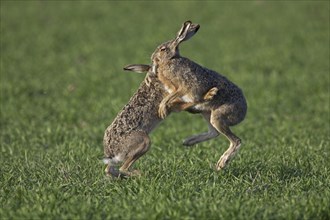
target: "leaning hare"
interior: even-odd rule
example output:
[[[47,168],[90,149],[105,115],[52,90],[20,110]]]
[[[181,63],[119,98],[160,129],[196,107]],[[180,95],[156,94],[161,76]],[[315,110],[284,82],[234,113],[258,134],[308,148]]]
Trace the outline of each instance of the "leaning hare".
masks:
[[[116,177],[123,176],[129,176],[139,174],[138,170],[130,171],[129,169],[134,162],[145,153],[146,153],[150,146],[150,139],[148,135],[163,119],[158,115],[158,109],[161,102],[168,93],[166,91],[154,74],[149,74],[152,66],[139,64],[132,64],[123,69],[136,72],[148,72],[147,76],[145,81],[142,82],[138,90],[131,98],[114,120],[110,126],[106,129],[103,142],[105,158],[104,161],[108,165],[105,171],[107,175],[111,175]],[[191,108],[195,103],[188,103],[177,97],[169,111],[180,111]],[[116,163],[124,162],[118,171],[116,168]],[[211,93],[204,96],[213,98]],[[150,83],[147,85],[146,81]]]
[[[158,46],[152,55],[152,64],[156,70],[155,73],[166,89],[169,94],[160,102],[159,113],[162,118],[166,116],[177,97],[181,97],[185,102],[200,103],[189,109],[193,111],[201,113],[208,122],[209,131],[206,133],[199,134],[186,139],[183,144],[189,146],[215,137],[222,133],[230,142],[230,146],[217,162],[216,167],[217,170],[224,168],[229,161],[239,149],[241,145],[241,140],[231,131],[229,127],[240,123],[245,117],[247,110],[247,104],[244,95],[240,88],[223,76],[214,71],[201,66],[185,57],[180,57],[179,48],[180,43],[192,37],[198,30],[200,26],[187,21],[185,22],[175,38]],[[205,93],[211,89],[216,93],[214,97],[206,102],[202,102]]]

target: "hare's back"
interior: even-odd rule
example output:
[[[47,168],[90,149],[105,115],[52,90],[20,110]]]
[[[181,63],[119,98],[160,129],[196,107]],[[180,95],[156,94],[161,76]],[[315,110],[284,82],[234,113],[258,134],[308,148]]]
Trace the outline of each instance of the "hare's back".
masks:
[[[135,130],[142,130],[148,133],[158,124],[161,120],[158,115],[158,107],[164,95],[164,91],[162,87],[158,85],[152,84],[148,86],[143,82],[137,91],[119,113],[108,128],[106,129],[104,137],[104,146],[110,148],[120,145],[125,139],[125,135]]]
[[[215,71],[202,66],[184,57],[180,57],[182,58],[174,59],[172,62],[172,68],[170,68],[174,71],[170,71],[173,75],[168,78],[174,77],[182,81],[182,82],[194,87],[198,86],[202,87],[217,86],[222,86],[220,85],[226,86],[226,85],[231,83],[228,79],[217,72]]]

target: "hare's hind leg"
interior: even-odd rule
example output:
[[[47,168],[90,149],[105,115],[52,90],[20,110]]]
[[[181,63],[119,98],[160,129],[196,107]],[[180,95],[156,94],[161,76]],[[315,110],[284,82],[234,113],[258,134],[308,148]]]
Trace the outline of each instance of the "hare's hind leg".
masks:
[[[144,132],[142,131],[135,131],[130,134],[128,139],[126,140],[128,147],[129,151],[126,156],[127,159],[125,160],[123,164],[119,169],[120,175],[127,176],[131,176],[140,175],[140,173],[138,170],[130,171],[129,169],[135,161],[147,152],[151,144],[149,136]]]
[[[182,145],[189,146],[202,142],[212,139],[218,136],[219,134],[219,132],[213,126],[210,122],[211,113],[207,112],[202,114],[205,119],[208,123],[208,132],[203,133],[195,135],[192,136],[185,139]]]
[[[221,156],[216,165],[216,170],[220,170],[224,168],[238,151],[241,145],[241,140],[231,131],[227,122],[227,116],[225,110],[226,109],[219,108],[211,113],[210,123],[221,133],[230,141],[230,145],[229,147],[222,156]]]

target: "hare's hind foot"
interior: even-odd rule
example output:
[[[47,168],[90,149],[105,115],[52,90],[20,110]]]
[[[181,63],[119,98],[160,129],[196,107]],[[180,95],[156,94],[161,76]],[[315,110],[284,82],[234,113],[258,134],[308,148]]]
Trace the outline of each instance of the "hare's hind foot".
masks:
[[[120,172],[116,167],[112,166],[110,166],[108,165],[105,170],[106,176],[109,176],[118,178],[120,176]]]
[[[226,167],[226,166],[238,151],[241,145],[241,141],[240,138],[235,135],[230,129],[228,125],[228,114],[226,114],[226,109],[220,108],[216,110],[211,112],[210,122],[213,127],[220,133],[224,135],[230,142],[230,146],[229,147],[222,156],[221,156],[216,165],[216,170],[220,170]]]
[[[126,178],[130,177],[141,176],[141,172],[138,170],[129,171],[117,169],[116,167],[112,166],[105,168],[106,176],[117,178]]]
[[[123,171],[119,170],[120,174],[120,177],[126,178],[129,177],[139,177],[141,176],[141,172],[139,170],[127,171]]]
[[[219,171],[225,168],[226,166],[236,154],[240,148],[241,147],[241,143],[239,140],[239,142],[235,144],[231,144],[228,150],[221,156],[216,165],[216,170]]]
[[[126,141],[126,143],[130,151],[127,155],[127,157],[124,162],[122,166],[119,169],[120,174],[122,177],[135,176],[139,176],[140,172],[136,170],[132,171],[130,171],[130,167],[134,164],[135,161],[147,152],[151,144],[149,136],[143,131],[135,131],[130,133],[129,137]]]

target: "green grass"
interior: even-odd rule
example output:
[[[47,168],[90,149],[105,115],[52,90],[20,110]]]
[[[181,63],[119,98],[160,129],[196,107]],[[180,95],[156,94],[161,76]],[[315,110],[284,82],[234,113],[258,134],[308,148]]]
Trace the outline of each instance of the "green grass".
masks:
[[[276,1],[231,2],[105,2],[77,2],[1,1],[1,99],[0,206],[0,219],[233,219],[329,219],[330,202],[329,71],[329,1],[295,2]],[[103,155],[102,139],[104,131],[137,88],[144,75],[123,72],[121,67],[131,63],[149,63],[151,54],[157,45],[173,37],[183,21],[190,19],[202,25],[195,37],[181,46],[181,53],[199,63],[222,73],[242,88],[248,101],[248,113],[244,122],[232,129],[244,141],[241,151],[225,171],[217,173],[212,168],[230,143],[222,137],[186,149],[180,142],[189,135],[205,131],[207,126],[200,116],[186,113],[173,114],[151,134],[152,144],[151,150],[134,165],[143,172],[143,177],[124,180],[114,180],[104,176],[104,166],[100,160]]]

